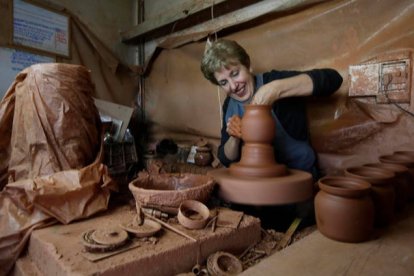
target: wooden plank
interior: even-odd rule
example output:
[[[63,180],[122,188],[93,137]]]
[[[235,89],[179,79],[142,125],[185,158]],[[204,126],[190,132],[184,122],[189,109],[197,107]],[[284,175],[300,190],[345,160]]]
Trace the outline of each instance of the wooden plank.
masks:
[[[412,234],[414,230],[414,205],[411,203],[403,212],[398,214],[392,224],[385,228],[377,229],[373,235],[371,240],[361,243],[347,243],[332,240],[324,236],[318,231],[316,231],[283,250],[275,253],[256,265],[243,272],[243,275],[249,275],[253,276],[258,275],[337,275],[390,275],[397,276],[413,275],[414,267],[414,239],[412,239]]]
[[[213,5],[217,5],[217,4],[230,0],[194,0],[192,1],[187,1],[174,7],[174,8],[167,11],[154,18],[147,20],[144,19],[144,22],[122,33],[123,38],[126,40],[144,35],[151,31],[183,19],[200,11],[209,8]]]
[[[159,39],[158,47],[167,48],[174,48],[189,42],[198,40],[212,33],[240,24],[244,23],[270,13],[284,11],[301,6],[317,2],[321,2],[321,0],[281,0],[277,1],[271,0],[264,0],[219,17],[218,17],[195,26]]]
[[[282,239],[277,246],[276,249],[278,251],[286,247],[289,243],[293,235],[300,224],[302,220],[301,218],[295,218],[294,220],[286,232]]]
[[[215,17],[214,19],[176,32],[172,34],[166,35],[157,39],[151,40],[145,42],[145,55],[144,74],[146,73],[151,64],[154,60],[154,54],[157,48],[164,48],[169,49],[177,47],[193,41],[197,41],[209,35],[224,29],[253,20],[270,13],[284,11],[294,8],[319,2],[323,2],[323,0],[281,0],[277,1],[271,0],[265,0],[263,1],[255,2],[255,4],[248,5],[235,11]],[[126,43],[134,43],[139,42],[138,38],[130,37],[123,37],[122,41]]]
[[[12,12],[13,4],[12,0],[0,0],[0,45],[3,46],[8,46],[12,44],[12,33],[13,25]]]

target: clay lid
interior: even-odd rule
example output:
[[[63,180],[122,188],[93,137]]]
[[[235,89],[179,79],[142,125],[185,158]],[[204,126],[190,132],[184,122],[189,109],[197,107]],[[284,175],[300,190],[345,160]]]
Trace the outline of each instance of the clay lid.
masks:
[[[201,152],[209,152],[210,150],[211,149],[207,146],[197,146],[196,151]]]
[[[146,218],[145,218],[143,223],[142,225],[138,225],[135,219],[133,221],[126,223],[121,223],[120,226],[122,228],[126,231],[130,233],[131,233],[137,237],[147,237],[155,235],[158,231],[160,231],[162,227],[161,224],[153,220]]]
[[[122,246],[128,242],[128,236],[127,232],[121,229],[116,227],[117,228],[99,229],[93,229],[83,232],[81,238],[85,249],[89,252],[106,252],[115,250]]]
[[[107,245],[112,245],[122,243],[128,238],[127,232],[126,232],[119,228],[106,228],[104,229],[98,229],[94,231],[91,235],[91,238],[97,243]]]

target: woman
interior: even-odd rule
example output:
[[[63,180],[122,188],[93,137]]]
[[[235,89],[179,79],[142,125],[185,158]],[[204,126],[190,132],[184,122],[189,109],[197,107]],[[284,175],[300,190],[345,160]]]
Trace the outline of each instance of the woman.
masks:
[[[271,104],[276,126],[276,136],[274,140],[274,149],[277,162],[284,164],[289,168],[298,169],[312,173],[315,181],[319,175],[317,168],[316,155],[309,141],[309,133],[307,122],[305,96],[328,96],[334,93],[342,84],[342,78],[337,71],[330,69],[316,69],[302,72],[296,71],[278,71],[274,70],[261,74],[253,75],[250,63],[250,57],[246,52],[236,41],[221,39],[214,42],[205,52],[201,64],[201,69],[205,77],[214,84],[219,86],[226,92],[227,97],[223,105],[223,126],[221,132],[221,143],[219,147],[218,156],[223,165],[228,166],[232,163],[240,160],[241,144],[241,117],[243,116],[245,104]]]

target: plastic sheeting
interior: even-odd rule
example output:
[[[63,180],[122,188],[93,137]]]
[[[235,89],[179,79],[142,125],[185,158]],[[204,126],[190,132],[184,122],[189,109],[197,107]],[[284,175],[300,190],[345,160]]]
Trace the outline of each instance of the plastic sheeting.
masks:
[[[348,70],[350,65],[358,64],[387,52],[404,49],[412,50],[414,45],[414,34],[412,30],[414,23],[414,3],[410,0],[386,1],[354,0],[337,0],[316,4],[292,11],[288,14],[276,13],[255,25],[248,26],[244,24],[244,30],[227,35],[226,38],[237,40],[250,54],[253,70],[258,73],[271,70],[305,70],[313,68],[331,67],[337,69],[344,78],[343,84],[337,93],[329,98],[309,101],[308,110],[312,141],[318,153],[321,165],[325,173],[338,172],[348,166],[378,161],[378,155],[391,153],[396,150],[409,149],[413,147],[414,123],[413,116],[392,104],[378,104],[370,98],[348,98],[349,83]],[[216,144],[220,135],[221,116],[220,109],[225,96],[213,85],[204,79],[200,71],[200,62],[206,43],[192,43],[176,49],[162,51],[153,64],[151,72],[146,80],[145,103],[147,118],[154,123],[154,136],[180,138],[190,134],[194,137],[207,137]],[[400,107],[409,111],[414,111],[414,100],[409,104],[400,104]],[[218,33],[219,38],[224,36]]]
[[[91,96],[94,90],[88,70],[82,66],[63,64],[38,64],[27,68],[19,73],[0,104],[0,131],[3,135],[0,144],[0,171],[1,187],[6,185],[0,194],[0,275],[8,271],[22,250],[32,230],[57,220],[64,223],[87,217],[107,208],[112,182],[102,161],[102,150],[99,115]]]

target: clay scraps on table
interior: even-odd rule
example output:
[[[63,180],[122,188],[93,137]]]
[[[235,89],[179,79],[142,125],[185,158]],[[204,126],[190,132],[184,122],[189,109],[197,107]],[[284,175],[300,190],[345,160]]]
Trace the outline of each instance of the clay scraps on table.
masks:
[[[243,217],[244,213],[239,211],[235,211],[230,209],[224,208],[220,208],[216,211],[218,211],[218,216],[216,224],[217,227],[225,227],[230,228],[237,229]]]

